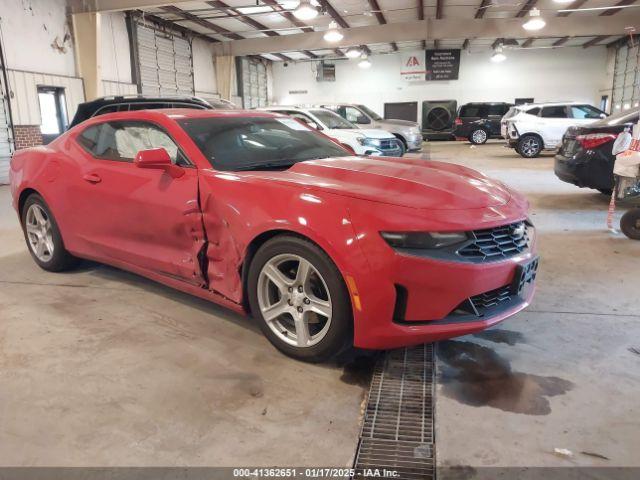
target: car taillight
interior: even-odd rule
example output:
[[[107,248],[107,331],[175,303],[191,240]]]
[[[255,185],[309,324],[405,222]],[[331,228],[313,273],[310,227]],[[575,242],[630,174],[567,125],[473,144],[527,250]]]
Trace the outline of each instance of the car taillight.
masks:
[[[596,148],[601,145],[614,140],[617,138],[617,134],[603,133],[597,133],[593,134],[579,135],[575,138],[581,145],[585,149],[587,150]]]
[[[462,125],[463,123],[463,122],[460,117],[456,118],[454,123],[456,124],[454,125]]]

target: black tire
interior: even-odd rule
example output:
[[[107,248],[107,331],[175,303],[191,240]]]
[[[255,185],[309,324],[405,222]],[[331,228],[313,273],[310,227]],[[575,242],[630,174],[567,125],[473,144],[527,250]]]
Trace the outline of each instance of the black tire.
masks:
[[[622,217],[620,224],[622,232],[629,238],[635,240],[640,240],[640,208],[633,208],[625,213]]]
[[[406,154],[407,150],[405,143],[402,140],[398,138],[398,143],[401,150],[399,157],[403,157]]]
[[[489,138],[489,133],[486,129],[482,128],[475,128],[470,134],[468,138],[472,144],[477,145],[485,144]]]
[[[322,362],[339,354],[353,345],[353,321],[350,298],[349,294],[340,272],[328,255],[316,245],[309,241],[302,238],[290,235],[279,235],[269,240],[259,248],[252,260],[249,269],[247,283],[247,294],[252,315],[258,322],[263,333],[274,346],[283,353],[296,359],[308,362]],[[332,307],[332,318],[326,334],[317,344],[305,347],[294,346],[287,343],[276,335],[267,324],[262,314],[258,300],[258,282],[261,271],[267,262],[277,256],[284,254],[290,254],[299,256],[310,262],[323,278],[329,291]]]
[[[534,158],[539,156],[543,148],[543,143],[542,139],[538,135],[530,134],[526,134],[519,138],[516,148],[516,150],[523,158]]]
[[[402,153],[402,157],[408,150],[408,145],[404,138],[402,136],[395,134],[394,135],[396,138],[400,143],[403,150]]]
[[[59,272],[71,269],[78,265],[79,259],[68,252],[65,247],[56,221],[48,206],[42,197],[38,193],[33,193],[25,200],[21,213],[21,223],[28,249],[32,257],[38,266],[45,270],[53,272]],[[51,237],[53,244],[53,252],[48,260],[44,261],[37,257],[29,240],[26,223],[28,210],[34,205],[39,206],[45,213],[51,225]]]

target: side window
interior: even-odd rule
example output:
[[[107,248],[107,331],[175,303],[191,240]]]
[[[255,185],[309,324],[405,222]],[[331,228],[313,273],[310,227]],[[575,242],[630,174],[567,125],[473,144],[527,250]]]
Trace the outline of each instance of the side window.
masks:
[[[467,104],[462,107],[460,111],[460,117],[482,117],[482,105],[478,104]]]
[[[174,164],[189,164],[185,160],[176,144],[163,130],[156,126],[145,122],[125,122],[116,121],[107,122],[87,128],[78,138],[79,143],[95,157],[101,159],[128,162],[132,162],[139,151],[154,148],[165,148]]]
[[[538,116],[540,112],[540,108],[538,107],[536,107],[526,111],[527,114],[535,116]]]
[[[595,108],[588,105],[570,105],[571,117],[578,119],[600,119],[602,115],[602,112]]]
[[[346,107],[345,110],[345,114],[344,118],[348,121],[353,123],[357,123],[358,118],[363,114],[357,109],[353,107]]]
[[[541,117],[546,118],[567,118],[567,110],[565,106],[551,106],[542,108]]]
[[[319,125],[311,118],[308,116],[302,113],[298,112],[287,112],[288,115],[301,121],[305,124],[315,129],[320,129]]]
[[[503,116],[506,112],[506,110],[505,105],[499,104],[495,105],[493,104],[488,106],[488,115],[491,116]]]

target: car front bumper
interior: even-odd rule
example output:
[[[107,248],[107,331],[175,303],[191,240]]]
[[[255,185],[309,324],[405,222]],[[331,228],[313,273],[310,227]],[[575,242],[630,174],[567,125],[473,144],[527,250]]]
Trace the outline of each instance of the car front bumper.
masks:
[[[408,135],[406,139],[408,151],[418,151],[422,149],[423,139],[422,134],[423,133],[419,132],[414,134]]]
[[[536,262],[535,237],[530,249],[510,258],[499,261],[477,263],[430,258],[399,253],[386,244],[368,259],[375,270],[374,274],[354,276],[362,311],[355,311],[354,345],[359,348],[376,349],[389,349],[441,340],[480,331],[498,323],[527,307],[530,303],[534,293],[535,282],[527,283],[525,288],[518,293],[511,287],[519,276],[523,266]],[[474,310],[469,304],[470,298],[476,306],[479,298],[483,302],[494,297],[501,299],[494,307]]]

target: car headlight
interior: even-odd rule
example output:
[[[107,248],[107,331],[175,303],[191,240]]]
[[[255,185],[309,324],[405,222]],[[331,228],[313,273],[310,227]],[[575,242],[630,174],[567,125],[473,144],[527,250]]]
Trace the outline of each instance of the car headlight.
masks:
[[[357,137],[356,140],[361,146],[364,145],[365,145],[365,137]]]
[[[468,239],[467,234],[463,232],[381,232],[381,235],[384,239],[392,248],[407,249],[435,249],[442,248],[464,242]]]
[[[381,145],[381,140],[379,139],[369,138],[365,138],[364,140],[364,144],[369,146],[378,147]]]

